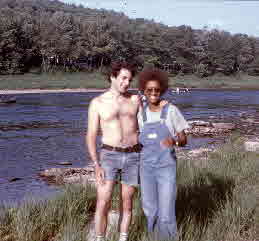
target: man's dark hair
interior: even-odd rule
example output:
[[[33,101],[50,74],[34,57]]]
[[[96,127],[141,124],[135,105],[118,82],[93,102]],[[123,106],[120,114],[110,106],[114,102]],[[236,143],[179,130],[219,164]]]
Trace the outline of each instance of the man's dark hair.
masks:
[[[111,76],[116,78],[119,74],[121,69],[126,69],[131,72],[132,78],[136,75],[136,68],[135,64],[133,64],[126,62],[113,62],[111,65],[111,67],[108,73],[107,74],[107,78],[109,82],[111,82],[110,78]]]
[[[143,92],[145,89],[147,82],[152,81],[150,80],[155,81],[159,82],[159,83],[161,87],[161,95],[165,93],[167,91],[168,87],[169,78],[167,73],[157,68],[148,68],[150,69],[146,69],[139,73],[138,78],[138,80],[139,90]]]

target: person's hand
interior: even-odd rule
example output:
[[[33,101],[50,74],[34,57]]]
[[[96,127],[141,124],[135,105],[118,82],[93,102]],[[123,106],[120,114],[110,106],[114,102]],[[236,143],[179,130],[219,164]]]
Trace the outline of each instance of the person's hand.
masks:
[[[101,185],[104,184],[105,171],[104,170],[101,166],[97,165],[95,167],[95,173],[96,181],[97,185]]]
[[[159,104],[159,105],[161,108],[165,106],[165,105],[169,103],[167,100],[161,100]]]
[[[160,146],[163,148],[167,148],[171,147],[176,144],[175,140],[173,138],[169,137],[165,139],[164,139],[160,142]]]

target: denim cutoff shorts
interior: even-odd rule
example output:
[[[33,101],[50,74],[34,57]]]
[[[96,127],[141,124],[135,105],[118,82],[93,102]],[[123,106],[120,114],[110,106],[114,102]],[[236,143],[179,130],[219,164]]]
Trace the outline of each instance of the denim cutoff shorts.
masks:
[[[132,152],[128,153],[115,151],[111,150],[101,149],[100,156],[100,164],[103,169],[104,169],[105,173],[105,180],[112,180],[121,182],[122,184],[126,184],[132,186],[138,186],[139,184],[139,169],[140,153],[138,152]]]

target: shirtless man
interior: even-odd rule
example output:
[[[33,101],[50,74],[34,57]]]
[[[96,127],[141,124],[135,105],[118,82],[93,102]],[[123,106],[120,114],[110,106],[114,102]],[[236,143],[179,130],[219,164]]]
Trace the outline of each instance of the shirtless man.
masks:
[[[140,146],[138,143],[138,134],[137,115],[140,105],[140,101],[137,95],[131,94],[127,91],[131,81],[135,74],[134,68],[129,63],[116,63],[112,65],[111,72],[108,77],[110,84],[110,89],[91,101],[88,114],[88,128],[87,139],[88,149],[95,166],[95,171],[97,186],[97,203],[95,217],[95,223],[96,241],[104,240],[107,226],[107,217],[110,206],[111,199],[114,186],[119,176],[121,184],[121,188],[120,219],[119,226],[120,236],[119,241],[127,241],[129,226],[131,222],[132,212],[132,201],[135,188],[138,184],[139,158]],[[102,149],[98,157],[96,146],[96,139],[99,127],[102,132]]]

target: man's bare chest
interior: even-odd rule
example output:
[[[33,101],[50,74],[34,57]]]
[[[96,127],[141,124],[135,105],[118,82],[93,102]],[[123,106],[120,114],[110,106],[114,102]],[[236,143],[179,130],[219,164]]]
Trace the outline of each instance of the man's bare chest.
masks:
[[[130,101],[122,101],[120,102],[103,102],[99,109],[100,120],[103,121],[107,122],[117,120],[119,120],[123,118],[136,118],[137,110],[138,109],[137,105],[133,103]]]

